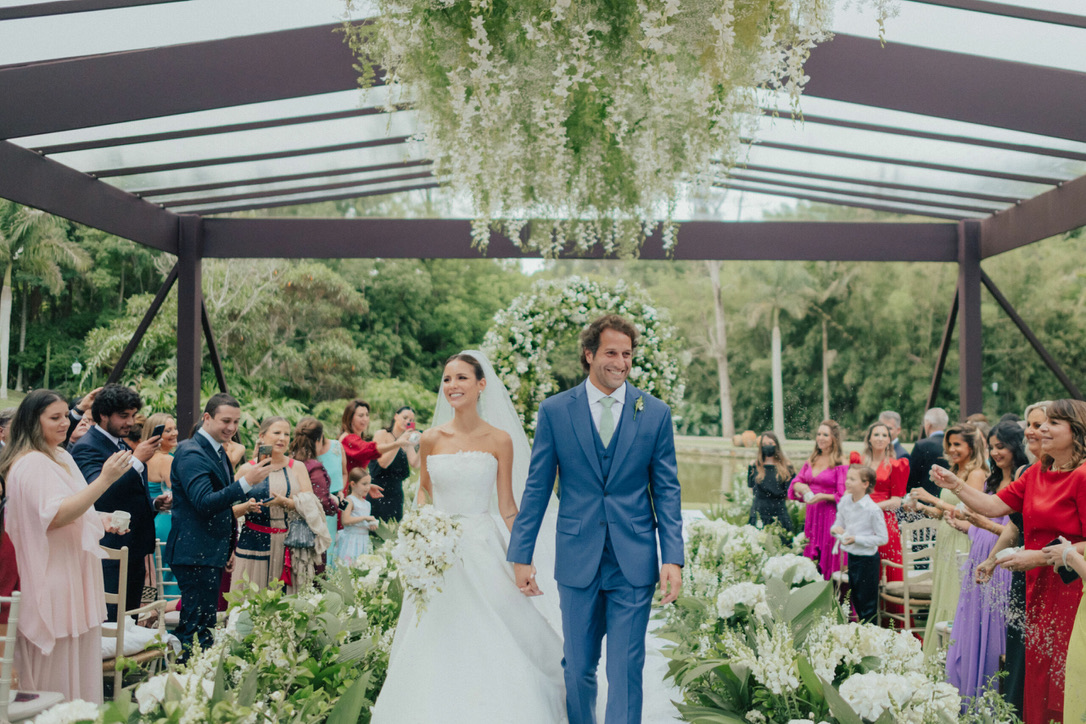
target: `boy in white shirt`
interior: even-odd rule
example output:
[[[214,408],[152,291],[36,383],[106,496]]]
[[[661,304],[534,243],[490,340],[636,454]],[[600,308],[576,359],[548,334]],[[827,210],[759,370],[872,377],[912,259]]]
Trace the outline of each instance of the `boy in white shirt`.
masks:
[[[880,578],[880,559],[878,548],[888,542],[888,533],[883,512],[871,499],[869,494],[876,484],[876,473],[871,467],[853,464],[848,470],[845,482],[846,494],[837,505],[837,514],[831,531],[848,554],[848,572],[852,603],[857,619],[861,622],[877,623],[878,595],[878,586]]]

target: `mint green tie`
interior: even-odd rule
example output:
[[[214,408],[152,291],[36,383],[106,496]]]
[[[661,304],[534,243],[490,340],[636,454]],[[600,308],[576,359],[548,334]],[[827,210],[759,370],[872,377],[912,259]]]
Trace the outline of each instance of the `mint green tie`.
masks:
[[[615,398],[607,397],[601,398],[600,403],[604,408],[601,415],[599,434],[602,442],[605,448],[608,446],[614,432],[615,425],[611,407],[616,402]]]

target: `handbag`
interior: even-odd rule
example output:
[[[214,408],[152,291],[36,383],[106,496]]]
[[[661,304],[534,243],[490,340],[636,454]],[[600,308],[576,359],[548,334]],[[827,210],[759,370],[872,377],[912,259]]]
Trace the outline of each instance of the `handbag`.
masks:
[[[284,540],[284,544],[287,548],[298,549],[311,549],[315,547],[316,537],[312,530],[309,527],[305,520],[299,518],[289,521],[288,528]]]

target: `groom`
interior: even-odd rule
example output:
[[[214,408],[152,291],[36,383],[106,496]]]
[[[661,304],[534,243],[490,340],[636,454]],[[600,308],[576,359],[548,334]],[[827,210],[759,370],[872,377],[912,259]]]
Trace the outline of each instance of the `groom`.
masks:
[[[606,315],[591,323],[581,334],[581,362],[589,377],[585,383],[545,400],[540,407],[528,478],[506,556],[515,566],[517,585],[527,595],[538,595],[532,562],[535,541],[558,474],[560,499],[557,523],[555,576],[559,589],[564,635],[564,666],[569,724],[594,724],[597,692],[596,674],[605,633],[608,641],[606,724],[640,723],[646,631],[655,584],[658,579],[665,605],[675,600],[680,590],[683,550],[680,495],[670,410],[666,404],[626,382],[637,338],[636,327],[619,315]],[[658,567],[656,530],[659,534],[662,563]]]

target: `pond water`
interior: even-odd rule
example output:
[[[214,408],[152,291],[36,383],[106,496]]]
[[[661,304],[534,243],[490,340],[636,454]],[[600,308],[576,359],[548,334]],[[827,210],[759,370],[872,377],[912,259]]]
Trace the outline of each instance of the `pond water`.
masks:
[[[721,504],[723,500],[723,494],[731,491],[737,472],[745,477],[748,461],[746,456],[741,454],[707,455],[695,453],[682,452],[677,455],[678,467],[678,475],[682,488],[682,501],[684,508],[705,508]]]

